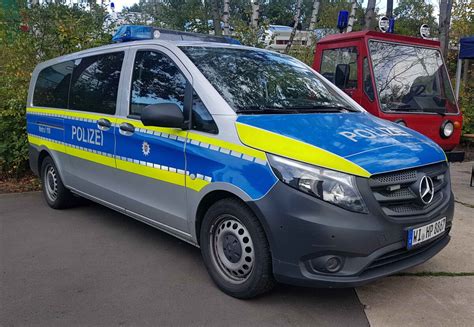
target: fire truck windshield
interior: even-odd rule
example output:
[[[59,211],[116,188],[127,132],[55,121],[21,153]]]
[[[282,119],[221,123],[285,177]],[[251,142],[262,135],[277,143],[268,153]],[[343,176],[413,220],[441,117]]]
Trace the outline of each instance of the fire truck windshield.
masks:
[[[456,113],[457,109],[451,85],[440,52],[436,49],[371,40],[369,46],[372,62],[375,82],[382,112],[408,112],[412,113],[423,112],[432,112],[441,114],[450,113]]]

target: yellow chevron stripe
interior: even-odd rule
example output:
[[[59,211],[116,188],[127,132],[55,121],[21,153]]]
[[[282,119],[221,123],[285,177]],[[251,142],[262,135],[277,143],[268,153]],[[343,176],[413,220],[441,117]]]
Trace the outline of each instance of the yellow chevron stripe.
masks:
[[[28,134],[28,139],[29,143],[39,146],[44,146],[51,150],[52,150],[64,153],[66,152],[64,144],[60,144],[42,139],[34,136],[30,134]]]
[[[364,177],[370,177],[370,173],[361,167],[350,161],[333,153],[306,143],[275,133],[240,123],[236,123],[238,134],[242,143],[260,150],[296,160],[307,163],[347,173]]]
[[[168,128],[145,126],[138,120],[122,118],[110,118],[111,122],[119,124],[126,122],[132,124],[136,127],[178,136],[202,142],[241,153],[266,161],[266,157],[264,152],[242,145],[224,141],[217,138],[207,136],[174,128]],[[104,117],[104,115],[78,112],[68,110],[56,109],[32,108],[27,108],[27,113],[45,113],[80,118],[85,118],[95,120],[97,120]]]
[[[148,126],[144,126],[141,121],[129,119],[119,118],[117,120],[117,124],[120,124],[124,122],[129,123],[139,128],[143,128],[147,130],[151,130],[178,136],[185,138],[202,142],[213,145],[219,147],[231,150],[254,157],[258,158],[262,160],[266,161],[266,157],[264,152],[244,146],[229,142],[223,141],[217,138],[210,137],[195,133],[191,132],[184,131],[180,129],[172,128],[167,128]]]
[[[114,158],[105,156],[87,151],[75,148],[70,146],[49,141],[39,138],[29,134],[28,137],[28,141],[33,144],[39,146],[44,146],[51,150],[62,152],[76,157],[94,162],[115,168],[116,167]]]
[[[173,172],[158,169],[125,161],[78,149],[65,145],[45,140],[28,134],[28,141],[32,144],[39,146],[44,146],[51,150],[69,154],[76,157],[98,163],[132,173],[137,174],[162,181],[185,187],[186,186],[191,189],[199,192],[204,187],[210,183],[210,182],[200,179],[192,179],[188,176]]]

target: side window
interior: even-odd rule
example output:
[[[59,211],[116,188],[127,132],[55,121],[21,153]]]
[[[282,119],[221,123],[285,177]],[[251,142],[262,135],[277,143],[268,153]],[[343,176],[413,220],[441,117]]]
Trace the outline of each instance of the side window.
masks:
[[[347,89],[352,88],[357,88],[357,55],[358,55],[356,47],[349,47],[345,48],[340,48],[334,49],[324,50],[322,55],[321,70],[322,75],[333,83],[335,82],[335,77],[336,69],[338,65],[348,65],[349,69],[349,79],[345,87],[343,87]]]
[[[65,62],[50,66],[45,68],[39,73],[34,90],[33,103],[35,106],[39,106],[55,108],[67,108],[68,104],[68,95],[71,77],[74,65],[72,61]]]
[[[370,101],[373,101],[375,97],[371,73],[370,70],[368,59],[366,56],[363,61],[363,86],[365,94],[367,95]]]
[[[196,92],[193,92],[192,115],[192,129],[209,133],[216,134],[218,133],[218,129],[211,115],[208,111],[204,104]]]
[[[187,80],[170,58],[161,53],[152,51],[138,51],[135,59],[132,78],[130,112],[130,114],[140,116],[144,107],[152,104],[169,103],[176,103],[183,111],[186,85]]]
[[[70,109],[108,114],[114,114],[116,110],[116,106],[119,82],[124,53],[120,52],[118,53],[111,53],[87,57],[76,60],[72,79],[70,97]]]

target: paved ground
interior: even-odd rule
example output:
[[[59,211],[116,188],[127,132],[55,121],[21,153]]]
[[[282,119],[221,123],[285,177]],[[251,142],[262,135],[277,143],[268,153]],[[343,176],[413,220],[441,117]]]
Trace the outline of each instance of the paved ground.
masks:
[[[339,325],[364,326],[368,325],[363,309],[353,289],[337,290],[320,290],[281,286],[269,295],[250,301],[242,301],[226,296],[213,285],[202,263],[199,250],[168,235],[101,206],[93,204],[65,211],[50,210],[43,202],[39,193],[0,195],[0,268],[1,272],[0,295],[0,326],[40,325],[45,326],[65,325],[140,326],[150,325],[157,326],[214,326]]]
[[[39,193],[0,195],[0,326],[115,325],[155,326],[216,325],[260,326],[281,325],[344,325],[401,326],[470,326],[474,320],[474,276],[474,189],[468,187],[470,164],[452,165],[453,187],[457,198],[455,223],[452,232],[453,240],[444,251],[428,262],[409,271],[410,276],[394,276],[355,290],[321,290],[282,286],[266,296],[250,301],[240,301],[224,295],[212,284],[202,263],[199,250],[168,235],[101,206],[93,204],[65,211],[56,211],[48,208],[43,202]]]
[[[453,191],[456,199],[455,218],[451,232],[452,238],[450,244],[441,252],[429,261],[406,272],[404,276],[396,276],[380,280],[375,283],[357,289],[357,293],[361,301],[366,307],[365,311],[371,326],[473,326],[474,316],[474,188],[469,187],[471,169],[474,162],[467,162],[460,164],[451,164],[451,171]]]

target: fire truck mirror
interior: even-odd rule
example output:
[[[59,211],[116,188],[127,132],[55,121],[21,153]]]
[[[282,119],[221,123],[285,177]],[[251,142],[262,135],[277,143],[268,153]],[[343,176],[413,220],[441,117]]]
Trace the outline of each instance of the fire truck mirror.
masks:
[[[348,82],[350,73],[350,68],[349,64],[339,64],[336,66],[335,79],[335,85],[339,88],[344,89],[346,86]]]

